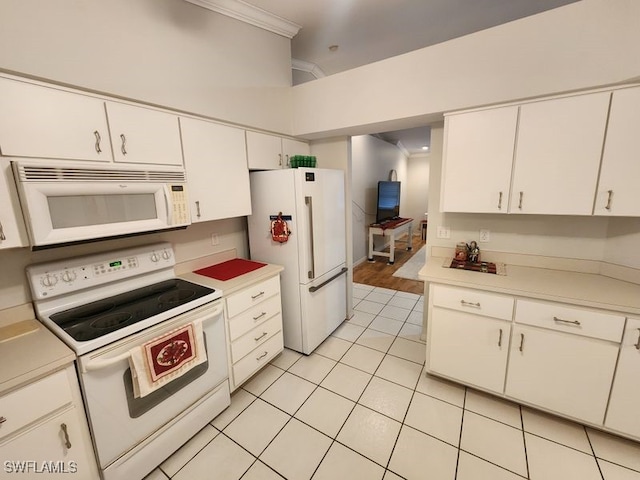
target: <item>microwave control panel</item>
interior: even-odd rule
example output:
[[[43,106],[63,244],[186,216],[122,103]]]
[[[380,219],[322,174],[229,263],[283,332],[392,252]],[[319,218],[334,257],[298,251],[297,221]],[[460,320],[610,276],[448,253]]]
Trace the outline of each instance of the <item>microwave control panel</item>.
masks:
[[[186,192],[185,185],[170,185],[169,189],[171,197],[172,211],[172,225],[184,225],[190,223],[190,219],[187,194]]]

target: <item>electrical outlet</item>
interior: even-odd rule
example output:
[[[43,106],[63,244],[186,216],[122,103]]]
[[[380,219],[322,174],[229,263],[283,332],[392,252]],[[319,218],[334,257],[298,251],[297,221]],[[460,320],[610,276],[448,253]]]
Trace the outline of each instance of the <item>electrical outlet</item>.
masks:
[[[211,235],[211,242],[212,246],[216,246],[219,245],[219,238],[218,234],[214,233],[212,234]]]
[[[480,229],[479,234],[479,242],[485,242],[485,243],[490,241],[490,230],[486,229]]]
[[[448,226],[438,226],[437,229],[437,238],[442,239],[449,239],[451,238],[450,229]]]

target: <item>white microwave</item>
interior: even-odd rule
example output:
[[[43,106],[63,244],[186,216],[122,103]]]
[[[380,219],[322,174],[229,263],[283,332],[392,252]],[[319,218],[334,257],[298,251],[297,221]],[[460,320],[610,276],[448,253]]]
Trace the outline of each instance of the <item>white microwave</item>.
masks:
[[[156,167],[149,169],[138,169],[134,166],[99,165],[76,162],[49,161],[13,161],[12,166],[32,248],[37,249],[63,244],[92,241],[109,237],[123,236],[176,228],[186,228],[190,223],[185,173],[183,169]]]

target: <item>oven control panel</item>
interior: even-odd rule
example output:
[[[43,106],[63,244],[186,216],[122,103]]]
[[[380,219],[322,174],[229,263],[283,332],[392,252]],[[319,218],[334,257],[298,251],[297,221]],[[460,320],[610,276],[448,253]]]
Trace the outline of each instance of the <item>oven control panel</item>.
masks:
[[[136,247],[129,249],[67,259],[44,264],[38,264],[27,267],[27,274],[33,294],[36,299],[43,299],[74,292],[118,280],[122,280],[137,275],[167,269],[173,269],[175,262],[173,251],[171,244],[164,243],[141,247]]]

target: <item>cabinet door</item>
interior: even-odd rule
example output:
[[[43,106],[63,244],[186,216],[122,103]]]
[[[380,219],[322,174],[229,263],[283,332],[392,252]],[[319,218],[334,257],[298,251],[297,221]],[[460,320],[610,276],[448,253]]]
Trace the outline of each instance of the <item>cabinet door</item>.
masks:
[[[640,319],[628,319],[622,344],[605,422],[606,427],[640,438],[640,415],[638,415],[638,405],[640,405],[640,383],[638,376],[640,369]]]
[[[304,142],[285,138],[282,138],[282,149],[284,157],[283,167],[290,167],[290,158],[295,155],[310,155],[310,149],[309,144]]]
[[[520,111],[513,182],[511,193],[510,213],[591,215],[599,169],[610,97],[610,92],[603,92],[543,101],[522,105]]]
[[[503,392],[511,324],[500,320],[433,307],[428,329],[428,353],[427,366],[429,371],[435,373],[498,393]]]
[[[29,472],[38,473],[50,472],[50,475],[44,474],[41,478],[49,478],[98,479],[97,472],[91,444],[84,443],[86,438],[82,433],[82,428],[76,407],[72,407],[32,427],[6,443],[0,445],[3,460],[7,460],[0,471],[0,478],[5,473],[7,478],[14,477],[21,478],[21,475],[8,475],[20,471],[19,463],[36,462],[31,464]],[[27,478],[36,478],[42,475],[35,475]]]
[[[613,94],[610,115],[607,130],[600,177],[595,204],[594,214],[598,215],[627,216],[640,216],[640,191],[637,182],[640,177],[640,163],[637,151],[637,128],[640,123],[640,87],[630,89],[616,90]]]
[[[281,137],[250,131],[246,132],[248,167],[251,169],[257,169],[262,170],[279,169],[286,165],[283,158]]]
[[[0,249],[29,246],[26,229],[17,194],[9,159],[0,158],[0,205],[3,205],[0,209]]]
[[[115,162],[122,162],[167,165],[183,165],[178,119],[175,115],[150,109],[112,102],[106,102],[112,144]]]
[[[180,118],[192,221],[192,223],[249,215],[251,214],[250,184],[246,158],[246,151],[244,131],[240,129],[189,118]]]
[[[618,345],[614,343],[561,332],[517,325],[513,329],[505,394],[511,398],[535,405],[578,419],[602,425],[618,353]]]
[[[110,161],[112,157],[110,148],[106,118],[103,101],[95,98],[4,78],[0,78],[0,151],[2,155],[7,156]]]
[[[518,106],[513,106],[468,113],[446,116],[444,156],[442,179],[441,210],[447,212],[474,212],[507,213],[518,111]]]

